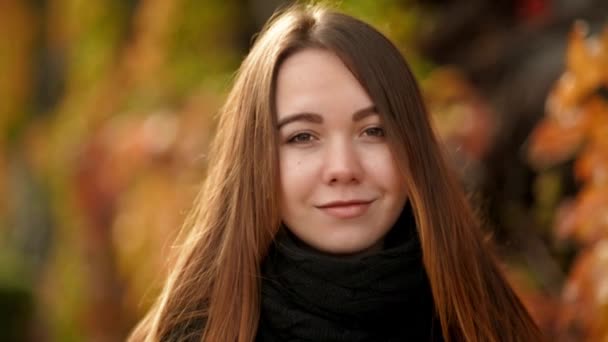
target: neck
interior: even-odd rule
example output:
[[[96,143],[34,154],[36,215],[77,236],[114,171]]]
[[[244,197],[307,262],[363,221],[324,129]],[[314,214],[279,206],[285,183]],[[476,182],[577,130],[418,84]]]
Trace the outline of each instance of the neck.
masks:
[[[384,239],[379,240],[369,247],[363,250],[352,253],[332,253],[320,250],[308,244],[299,238],[289,230],[290,229],[283,224],[277,239],[290,239],[296,247],[307,253],[316,254],[331,258],[347,260],[356,260],[360,258],[370,256],[376,254],[384,249]]]

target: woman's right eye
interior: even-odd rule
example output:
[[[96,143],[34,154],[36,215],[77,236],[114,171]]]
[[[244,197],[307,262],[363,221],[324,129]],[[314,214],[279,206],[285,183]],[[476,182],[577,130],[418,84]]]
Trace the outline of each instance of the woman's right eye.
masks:
[[[296,143],[294,144],[302,143],[306,143],[311,142],[314,138],[313,134],[307,133],[299,133],[295,135],[288,139],[287,143]]]

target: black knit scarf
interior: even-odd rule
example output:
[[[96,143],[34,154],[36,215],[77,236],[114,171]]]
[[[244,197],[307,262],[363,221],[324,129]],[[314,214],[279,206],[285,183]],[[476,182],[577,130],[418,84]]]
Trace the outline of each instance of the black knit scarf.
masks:
[[[442,341],[440,325],[434,314],[432,297],[427,277],[421,259],[421,251],[411,207],[407,205],[399,219],[386,237],[384,250],[366,256],[346,258],[326,255],[304,246],[296,237],[284,230],[278,235],[262,267],[262,302],[260,322],[256,342],[289,341],[375,341]]]

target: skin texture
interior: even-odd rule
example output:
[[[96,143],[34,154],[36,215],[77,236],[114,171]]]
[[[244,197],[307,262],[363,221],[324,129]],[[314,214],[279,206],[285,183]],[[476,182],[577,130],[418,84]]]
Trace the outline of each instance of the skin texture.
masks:
[[[278,72],[276,95],[281,185],[281,216],[288,229],[307,245],[324,253],[339,255],[350,255],[364,253],[381,248],[383,238],[393,225],[401,212],[407,199],[405,184],[385,137],[381,121],[368,94],[340,59],[334,54],[325,50],[308,48],[293,54],[284,61]],[[361,200],[367,204],[344,205],[331,208],[324,208],[329,202]]]

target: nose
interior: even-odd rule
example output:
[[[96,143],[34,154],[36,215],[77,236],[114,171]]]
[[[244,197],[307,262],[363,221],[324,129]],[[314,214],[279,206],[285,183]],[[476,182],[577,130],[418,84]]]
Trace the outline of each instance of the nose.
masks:
[[[360,182],[362,177],[363,171],[361,163],[360,156],[354,143],[346,139],[337,139],[326,146],[326,151],[324,158],[323,180],[327,185],[346,184],[355,184]]]

